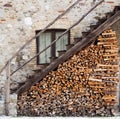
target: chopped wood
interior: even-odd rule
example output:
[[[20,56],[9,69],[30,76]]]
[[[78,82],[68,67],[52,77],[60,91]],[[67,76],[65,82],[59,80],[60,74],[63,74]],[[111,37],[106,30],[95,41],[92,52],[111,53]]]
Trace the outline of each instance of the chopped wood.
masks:
[[[104,42],[101,40],[99,40],[97,45],[92,45],[82,50],[76,54],[73,55],[70,59],[63,63],[59,65],[57,70],[49,72],[49,74],[45,77],[44,77],[42,81],[31,87],[28,91],[24,92],[20,97],[19,95],[18,104],[18,114],[20,115],[35,116],[78,116],[87,115],[91,116],[94,115],[111,116],[111,112],[110,111],[111,107],[112,107],[118,103],[117,95],[116,95],[118,91],[118,87],[117,89],[119,79],[118,78],[119,65],[118,62],[118,49],[116,36],[115,32],[110,29],[109,29],[105,31],[97,38],[102,40],[104,36]],[[113,41],[113,43],[111,39],[115,39]],[[115,42],[117,44],[112,44]]]

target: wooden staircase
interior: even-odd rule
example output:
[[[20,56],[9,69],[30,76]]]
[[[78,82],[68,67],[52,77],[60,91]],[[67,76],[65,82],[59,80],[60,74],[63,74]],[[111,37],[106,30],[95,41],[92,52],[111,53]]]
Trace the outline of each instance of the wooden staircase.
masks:
[[[35,74],[26,81],[27,82],[20,83],[18,87],[14,89],[11,89],[11,92],[15,92],[19,94],[18,95],[22,94],[24,91],[28,90],[31,86],[35,85],[35,84],[43,79],[50,71],[55,70],[58,66],[60,64],[64,62],[76,53],[81,50],[89,46],[89,45],[94,43],[98,41],[95,40],[97,36],[103,32],[104,30],[108,28],[113,24],[119,20],[120,20],[120,6],[116,6],[113,11],[113,12],[108,13],[107,12],[106,17],[105,17],[99,20],[97,24],[95,25],[90,25],[90,30],[85,32],[82,32],[82,37],[78,38],[75,38],[73,44],[66,45],[66,50],[60,51],[58,51],[59,55],[58,57],[50,57],[50,64],[45,64],[40,66],[38,70],[35,70]]]

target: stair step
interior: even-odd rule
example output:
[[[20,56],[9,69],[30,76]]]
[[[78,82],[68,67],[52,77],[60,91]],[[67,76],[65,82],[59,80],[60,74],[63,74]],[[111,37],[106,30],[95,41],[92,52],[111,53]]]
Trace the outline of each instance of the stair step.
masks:
[[[108,19],[105,17],[101,19],[100,19],[97,24],[99,25],[106,21]]]
[[[92,31],[98,27],[98,25],[90,25],[90,30]]]
[[[115,6],[114,10],[114,14],[115,13],[120,10],[120,6]]]
[[[82,37],[77,37],[79,38],[74,38],[74,44],[75,44],[82,40]]]
[[[68,50],[74,46],[74,44],[68,44],[70,45],[66,45],[66,49]]]
[[[1,100],[0,101],[0,116],[4,115],[4,112],[5,102]],[[4,116],[2,117],[5,118]]]
[[[89,31],[85,32],[82,32],[82,37],[85,37],[91,32]]]
[[[60,50],[62,51],[58,51],[58,56],[60,56],[64,54],[65,54],[66,50]]]
[[[59,57],[50,57],[50,62],[52,62],[58,58]]]
[[[33,71],[37,72],[41,72],[42,70],[42,69],[46,68],[49,64],[50,63],[44,63],[46,64],[41,64],[36,66],[33,70]]]
[[[108,12],[107,14],[106,12],[106,17],[107,19],[111,17],[113,14],[113,12]]]

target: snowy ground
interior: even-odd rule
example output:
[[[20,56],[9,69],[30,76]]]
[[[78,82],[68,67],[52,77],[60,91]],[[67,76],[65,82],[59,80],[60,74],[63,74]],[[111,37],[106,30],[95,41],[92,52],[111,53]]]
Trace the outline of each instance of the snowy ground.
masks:
[[[53,119],[51,118],[56,119],[63,119],[65,118],[68,119],[66,118],[71,119],[120,119],[120,117],[12,117],[0,116],[0,119]]]

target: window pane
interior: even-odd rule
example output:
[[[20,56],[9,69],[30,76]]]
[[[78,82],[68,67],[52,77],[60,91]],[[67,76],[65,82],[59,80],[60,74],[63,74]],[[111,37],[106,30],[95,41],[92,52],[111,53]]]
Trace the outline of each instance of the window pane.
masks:
[[[51,33],[47,32],[42,34],[41,34],[39,38],[39,51],[41,51],[47,47],[47,46],[51,44]],[[50,61],[49,57],[51,57],[51,48],[48,48],[48,49],[41,54],[40,53],[39,59],[39,63],[42,63],[40,64],[45,63],[50,63]]]
[[[66,46],[68,43],[68,34],[66,34],[56,42],[56,56],[58,56],[58,51],[65,50],[66,50]],[[55,37],[57,38],[64,32],[56,32],[56,36]]]

